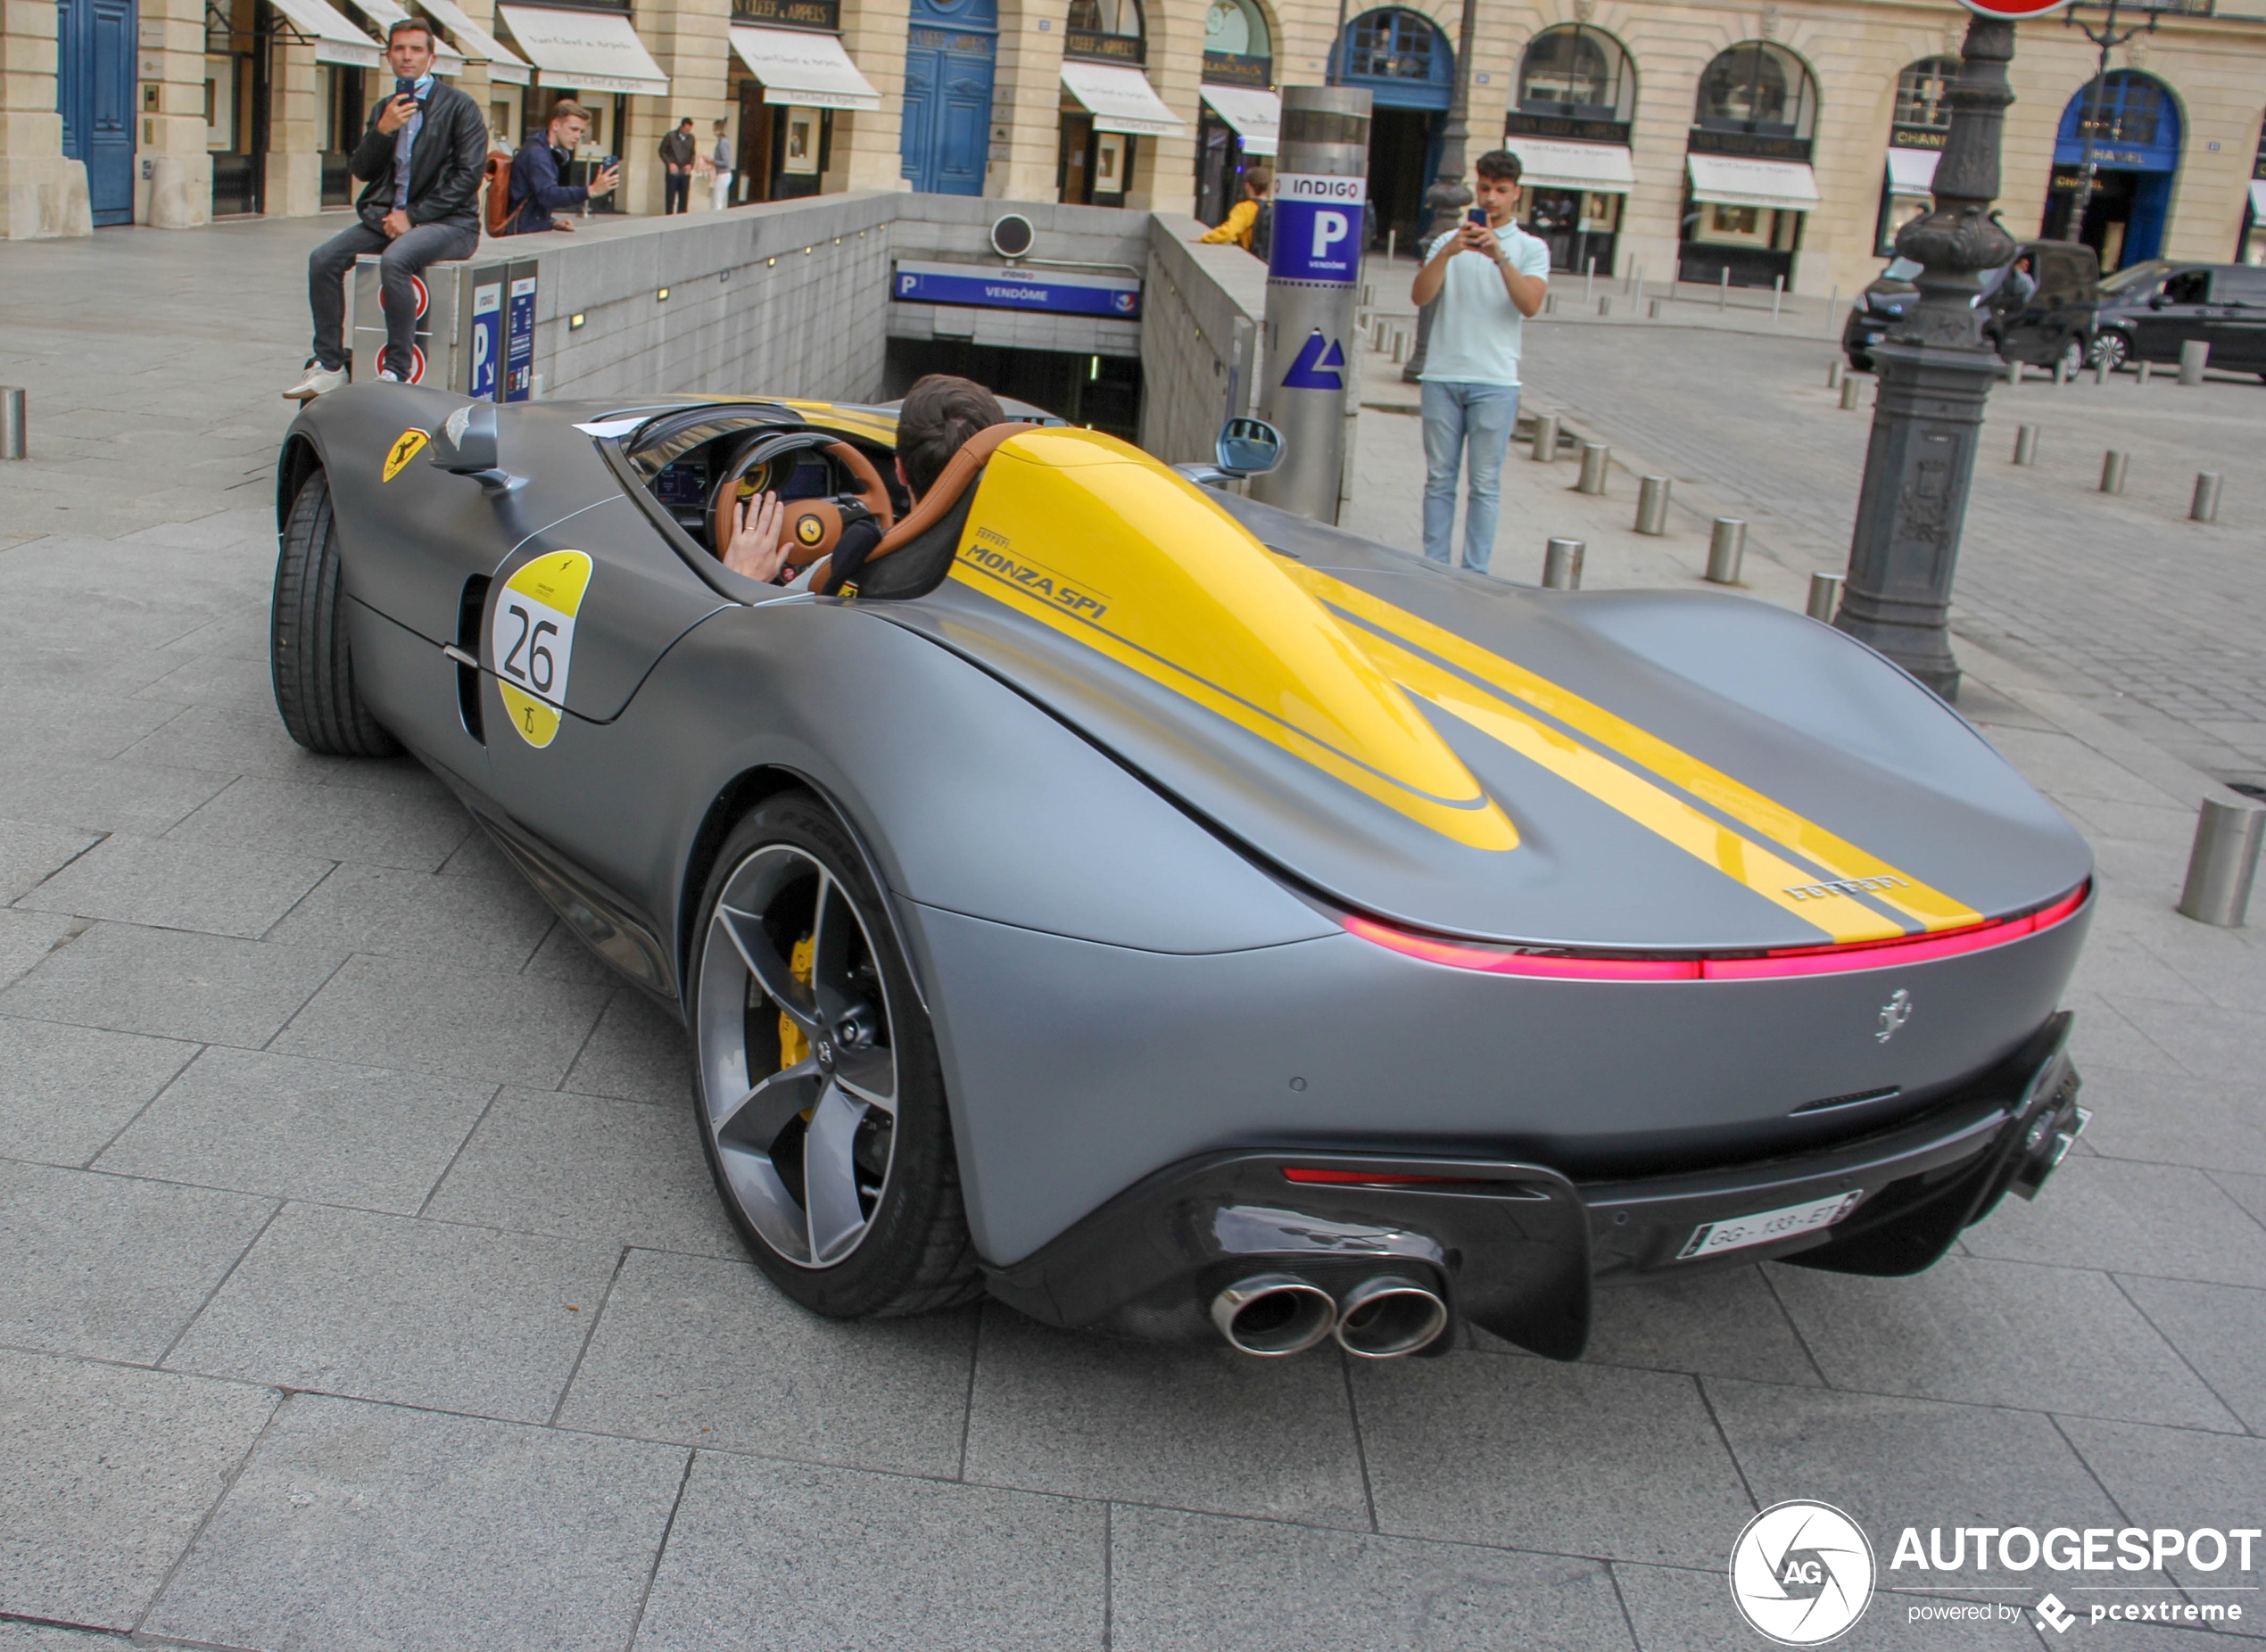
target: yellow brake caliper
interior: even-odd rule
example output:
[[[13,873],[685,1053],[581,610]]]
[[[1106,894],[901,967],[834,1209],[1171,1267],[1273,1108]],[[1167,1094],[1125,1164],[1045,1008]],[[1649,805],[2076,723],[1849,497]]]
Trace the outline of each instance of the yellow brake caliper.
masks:
[[[807,1039],[798,1023],[782,1011],[778,1017],[782,1071],[808,1059],[810,1053]],[[815,938],[804,938],[793,946],[789,962],[790,972],[798,983],[806,987],[810,986],[814,975]]]

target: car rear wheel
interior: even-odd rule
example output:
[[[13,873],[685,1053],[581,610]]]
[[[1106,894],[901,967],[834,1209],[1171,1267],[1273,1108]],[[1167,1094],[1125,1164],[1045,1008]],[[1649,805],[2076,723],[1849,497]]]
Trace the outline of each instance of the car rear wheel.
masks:
[[[2095,365],[2105,365],[2110,371],[2119,370],[2128,362],[2130,353],[2130,341],[2121,333],[2108,329],[2096,335],[2088,353],[2088,360]]]
[[[693,1094],[704,1146],[724,1205],[760,1267],[782,1291],[813,1312],[846,1318],[921,1313],[973,1299],[981,1290],[964,1218],[936,1042],[877,893],[839,821],[813,796],[795,791],[768,799],[731,833],[703,894],[691,989],[696,1061]]]
[[[322,755],[377,758],[393,756],[401,747],[372,715],[355,688],[339,549],[327,473],[318,467],[302,482],[282,531],[271,607],[271,675],[275,699],[288,732],[302,747]]]
[[[2083,340],[2072,335],[2066,341],[2055,365],[2064,377],[2073,378],[2087,363],[2087,352]]]

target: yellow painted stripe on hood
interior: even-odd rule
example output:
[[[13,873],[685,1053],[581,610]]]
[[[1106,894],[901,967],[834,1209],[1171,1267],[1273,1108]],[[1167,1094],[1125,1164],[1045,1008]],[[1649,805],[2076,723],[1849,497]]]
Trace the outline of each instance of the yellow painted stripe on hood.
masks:
[[[1089,431],[1038,427],[1005,442],[984,469],[957,554],[952,576],[1210,710],[1449,839],[1480,851],[1510,851],[1518,841],[1515,827],[1419,709],[1373,663],[1347,626],[1283,574],[1283,565],[1191,483],[1129,445]]]
[[[1724,824],[1650,781],[1531,714],[1372,632],[1357,632],[1381,668],[1406,689],[1509,748],[1708,865],[1840,943],[1893,938],[1906,932],[1896,921],[1839,892],[1798,900],[1789,890],[1812,882],[1808,875],[1769,848]]]
[[[1869,889],[1873,898],[1934,932],[1979,922],[1982,914],[1900,871],[1792,810],[1585,698],[1468,640],[1321,572],[1283,560],[1286,572],[1319,599],[1416,646],[1524,701],[1713,806],[1742,825],[1817,865],[1832,880],[1894,880]],[[1790,866],[1794,886],[1815,888],[1815,880]],[[1806,909],[1817,902],[1814,895],[1799,903]]]

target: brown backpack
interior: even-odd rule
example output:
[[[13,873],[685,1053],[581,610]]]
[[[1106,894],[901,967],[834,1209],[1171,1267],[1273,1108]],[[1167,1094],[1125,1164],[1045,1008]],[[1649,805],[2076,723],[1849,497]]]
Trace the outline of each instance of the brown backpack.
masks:
[[[512,221],[517,215],[510,206],[509,197],[512,157],[500,150],[492,150],[486,159],[483,172],[486,191],[484,215],[485,230],[492,236],[500,236],[511,233]]]

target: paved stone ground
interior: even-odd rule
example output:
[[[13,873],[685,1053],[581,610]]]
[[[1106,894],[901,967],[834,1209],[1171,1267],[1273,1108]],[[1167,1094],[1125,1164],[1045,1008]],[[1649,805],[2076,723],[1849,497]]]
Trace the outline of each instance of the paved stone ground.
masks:
[[[33,384],[36,458],[0,479],[0,1651],[83,1652],[112,1640],[313,1652],[353,1648],[1743,1648],[1721,1572],[1733,1534],[1754,1509],[1792,1496],[1838,1501],[1880,1539],[1906,1524],[2257,1525],[2266,1447],[2266,1130],[2258,1086],[2266,962],[2251,933],[2202,929],[2169,912],[2201,776],[2051,682],[1979,653],[1972,713],[2097,844],[2103,908],[2073,1003],[2096,1126],[2041,1202],[2003,1211],[1927,1276],[1878,1282],[1775,1267],[1609,1293],[1590,1358],[1564,1367],[1486,1344],[1444,1359],[1356,1368],[1319,1353],[1275,1366],[1056,1334],[997,1309],[871,1327],[814,1322],[767,1291],[715,1211],[687,1109],[681,1033],[600,974],[414,768],[312,759],[283,737],[265,683],[266,463],[302,347],[295,257],[316,227],[287,224],[0,249],[0,379]],[[2033,1645],[2031,1629],[1907,1623],[1912,1598],[1886,1596],[1846,1645],[1895,1648]],[[1592,582],[1690,579],[1692,538],[1619,544],[1598,517]],[[1562,506],[1566,467],[1513,465],[1533,534]],[[1407,450],[1366,455],[1363,490],[1381,505],[1410,491]],[[2189,1576],[2135,1597],[2256,1602]],[[1798,601],[1799,572],[1757,558],[1757,594]],[[2153,1626],[2123,1637],[2138,1648],[2203,1648],[2206,1633]],[[1407,441],[1414,420],[1380,414],[1377,441]]]

